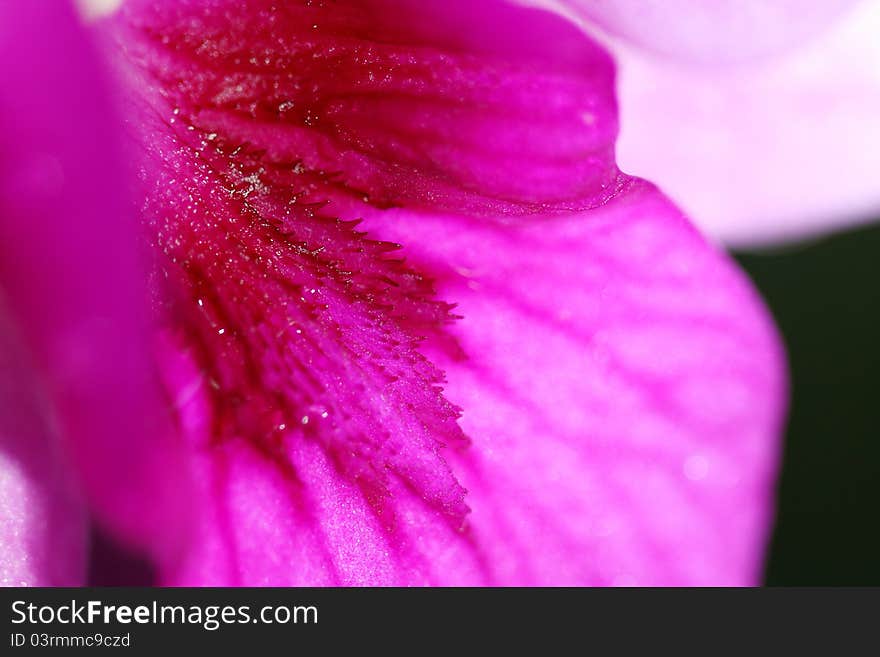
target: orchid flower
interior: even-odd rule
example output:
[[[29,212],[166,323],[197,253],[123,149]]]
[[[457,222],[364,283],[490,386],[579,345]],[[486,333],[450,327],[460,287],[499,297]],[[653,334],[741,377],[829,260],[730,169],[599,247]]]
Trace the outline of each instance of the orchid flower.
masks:
[[[154,564],[158,583],[169,585],[466,585],[751,584],[758,581],[769,526],[785,393],[785,360],[771,319],[744,275],[653,184],[623,173],[614,161],[618,122],[613,60],[595,40],[557,13],[498,1],[131,0],[95,25],[97,46],[59,3],[1,4],[0,271],[4,300],[0,484],[0,568],[7,583],[83,583],[86,525],[92,521]]]

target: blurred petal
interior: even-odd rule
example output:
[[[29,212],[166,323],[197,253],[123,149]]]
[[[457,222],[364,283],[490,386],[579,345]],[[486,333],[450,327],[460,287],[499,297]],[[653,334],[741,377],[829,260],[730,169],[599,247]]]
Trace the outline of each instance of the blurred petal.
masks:
[[[169,506],[185,510],[187,498],[179,480],[169,414],[159,392],[151,352],[144,274],[137,242],[139,230],[126,200],[117,130],[95,57],[72,7],[62,2],[0,3],[0,105],[0,259],[0,279],[13,317],[19,322],[56,410],[66,453],[99,517],[125,538],[155,547],[157,552],[172,550],[182,527],[170,521]]]
[[[880,2],[869,0],[803,48],[788,55],[747,66],[723,69],[686,68],[621,47],[617,49],[621,119],[618,159],[623,170],[653,179],[696,220],[705,233],[736,247],[808,236],[874,219],[880,214],[880,186],[876,180],[880,165],[880,9]]]
[[[118,9],[123,0],[75,0],[76,4],[79,9],[81,15],[87,20],[94,20],[101,17],[109,15]]]
[[[529,4],[549,6],[569,16],[593,33],[597,27],[608,31],[600,35],[617,59],[621,126],[617,159],[624,170],[653,180],[687,211],[707,235],[733,246],[757,245],[813,235],[875,218],[880,210],[880,191],[875,172],[880,169],[880,95],[880,3],[876,0],[816,2],[793,0],[731,2],[595,0],[528,0]]]
[[[718,63],[741,61],[780,52],[802,43],[825,29],[827,24],[860,0],[680,0],[524,0],[529,3],[559,10],[595,24],[612,34],[621,37],[643,48],[691,62]]]
[[[24,357],[21,343],[14,335],[4,309],[0,305],[0,586],[77,586],[85,583],[85,549],[87,536],[84,510],[59,457],[56,432],[45,400]]]
[[[165,259],[157,265],[164,306],[163,371],[192,451],[202,511],[188,556],[162,574],[168,584],[481,584],[665,582],[673,583],[754,581],[768,512],[782,394],[779,347],[761,305],[724,258],[705,244],[650,185],[621,176],[612,159],[616,120],[610,59],[572,26],[549,14],[488,2],[249,3],[246,11],[230,0],[191,0],[187,2],[131,2],[114,25],[133,92],[132,131],[143,147],[144,217]],[[444,299],[459,304],[455,323],[425,274],[436,277]],[[445,367],[449,393],[464,410],[460,429],[455,408],[440,390]],[[561,309],[572,326],[555,326]],[[405,263],[389,241],[404,244]],[[363,216],[370,237],[352,223]]]

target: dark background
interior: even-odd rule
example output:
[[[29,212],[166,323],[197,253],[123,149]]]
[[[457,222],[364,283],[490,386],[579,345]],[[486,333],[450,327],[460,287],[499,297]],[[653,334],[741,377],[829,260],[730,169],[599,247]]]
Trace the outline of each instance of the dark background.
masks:
[[[791,371],[792,401],[779,494],[777,525],[767,566],[766,583],[770,585],[880,585],[880,409],[877,380],[880,369],[880,226],[843,233],[819,241],[774,252],[735,254],[763,294],[773,312],[787,344]]]

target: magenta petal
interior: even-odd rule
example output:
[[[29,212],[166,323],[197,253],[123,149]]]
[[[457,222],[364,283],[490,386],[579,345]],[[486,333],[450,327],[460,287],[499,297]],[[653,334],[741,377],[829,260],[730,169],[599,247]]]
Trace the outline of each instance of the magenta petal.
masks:
[[[780,349],[760,302],[723,256],[710,249],[654,187],[619,174],[612,157],[617,125],[611,59],[570,25],[549,14],[493,2],[250,2],[246,10],[231,0],[130,3],[113,27],[126,63],[122,75],[132,87],[132,133],[143,145],[144,218],[158,248],[157,288],[164,296],[163,369],[191,448],[201,510],[187,555],[162,573],[167,583],[355,584],[744,583],[755,579],[769,508],[783,391]]]
[[[0,235],[0,283],[47,386],[69,462],[99,518],[124,537],[159,550],[171,550],[184,526],[174,519],[187,507],[173,448],[170,415],[161,398],[152,358],[142,259],[137,247],[139,230],[127,201],[117,130],[96,57],[72,7],[62,2],[0,3]]]
[[[183,430],[193,440],[195,449],[191,464],[198,480],[201,512],[196,520],[189,551],[177,565],[162,569],[162,582],[169,585],[371,585],[478,584],[491,581],[466,535],[441,506],[417,493],[414,482],[391,476],[384,481],[386,504],[378,506],[361,484],[342,468],[332,449],[292,426],[275,444],[275,450],[267,450],[264,442],[223,435],[211,436],[211,399],[201,373],[184,351],[169,339],[163,352],[169,387],[179,390],[177,404]],[[425,456],[429,460],[437,458],[430,450]]]
[[[383,518],[367,500],[358,486],[342,475],[325,452],[313,443],[291,438],[287,461],[303,481],[293,483],[278,466],[246,442],[229,443],[202,460],[200,473],[206,488],[204,511],[191,552],[177,570],[164,572],[164,582],[176,585],[269,585],[276,586],[481,584],[490,582],[469,542],[439,512],[432,512],[410,489],[392,484],[395,517]]]
[[[769,317],[742,275],[692,229],[678,211],[650,185],[637,181],[605,206],[587,211],[537,216],[519,224],[493,225],[458,216],[391,211],[366,223],[381,236],[406,243],[407,255],[436,277],[440,295],[455,300],[463,319],[451,327],[463,353],[455,356],[440,348],[430,356],[446,371],[448,399],[464,408],[460,424],[474,442],[453,464],[468,492],[473,536],[498,582],[525,584],[741,585],[757,583],[771,517],[779,433],[785,401],[783,356]]]

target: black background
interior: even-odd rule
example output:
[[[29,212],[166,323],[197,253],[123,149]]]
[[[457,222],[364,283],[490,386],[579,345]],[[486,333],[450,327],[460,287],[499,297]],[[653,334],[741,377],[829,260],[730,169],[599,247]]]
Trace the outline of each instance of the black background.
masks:
[[[878,396],[878,374],[880,370],[880,226],[840,234],[812,243],[777,251],[736,255],[765,297],[784,336],[789,354],[792,401],[779,494],[777,525],[767,566],[766,583],[770,585],[880,585],[880,400]]]
[[[92,649],[89,654],[189,654],[304,655],[347,654],[357,652],[388,654],[460,654],[463,650],[478,653],[569,654],[574,646],[587,654],[649,654],[661,647],[698,655],[721,640],[730,653],[747,655],[759,643],[768,652],[791,653],[803,645],[821,653],[857,654],[876,642],[876,612],[879,589],[713,589],[687,590],[655,589],[635,591],[620,589],[366,589],[124,589],[0,589],[0,650],[11,655],[44,650],[40,648],[8,648],[12,633],[57,635],[130,634],[130,649]],[[210,631],[197,624],[14,624],[13,606],[15,600],[54,607],[98,599],[106,605],[168,604],[173,605],[248,605],[254,613],[265,605],[315,605],[318,609],[318,624],[232,624]]]

